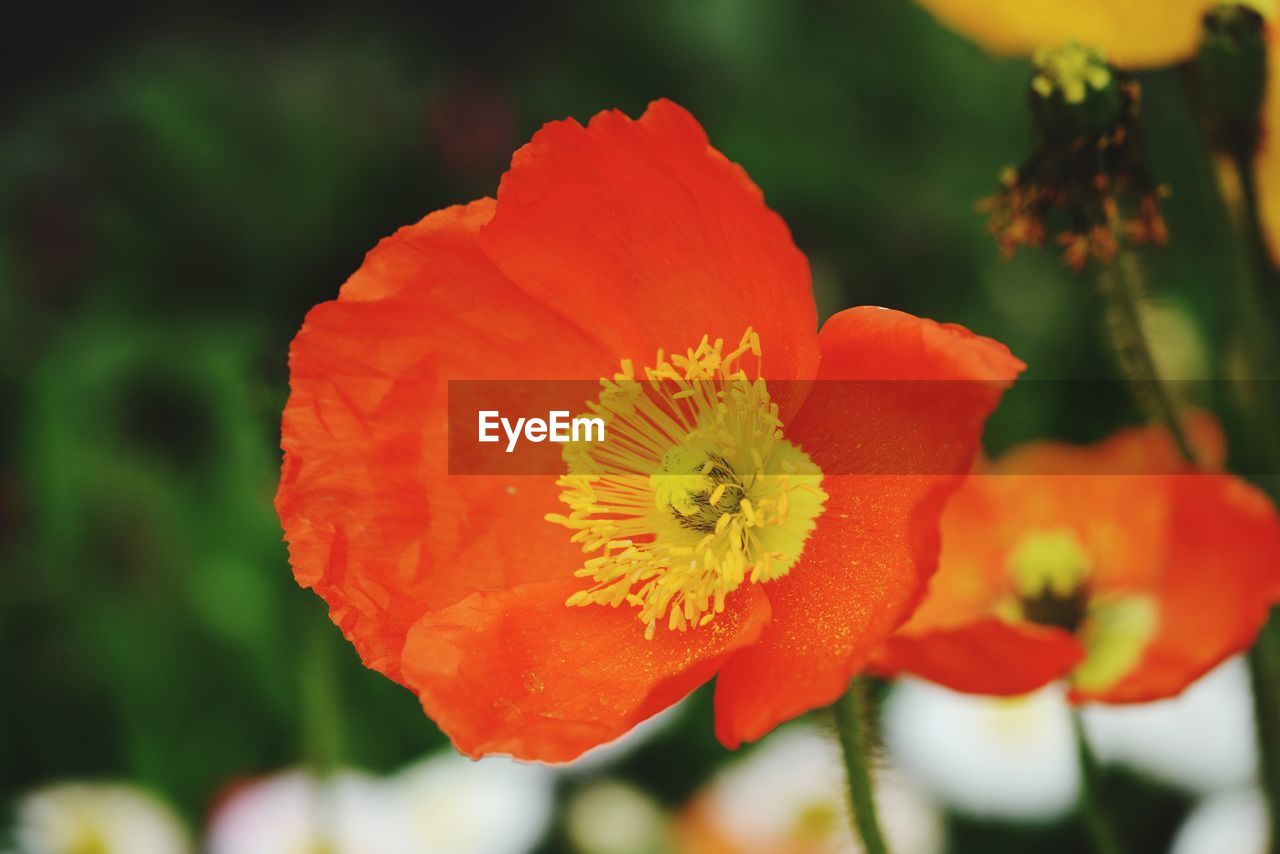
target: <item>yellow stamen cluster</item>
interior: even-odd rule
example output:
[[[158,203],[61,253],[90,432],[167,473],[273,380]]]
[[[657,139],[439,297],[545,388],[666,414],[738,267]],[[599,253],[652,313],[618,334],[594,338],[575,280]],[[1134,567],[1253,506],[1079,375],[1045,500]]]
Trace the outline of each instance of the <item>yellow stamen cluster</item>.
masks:
[[[1112,83],[1112,75],[1109,65],[1101,53],[1095,49],[1073,42],[1061,46],[1040,48],[1035,52],[1034,59],[1036,73],[1031,84],[1034,91],[1042,97],[1048,98],[1056,91],[1061,92],[1064,100],[1069,104],[1083,104],[1090,90],[1103,91]]]
[[[704,337],[696,348],[666,357],[661,351],[639,379],[630,360],[610,379],[602,379],[599,400],[588,405],[592,414],[606,420],[606,438],[604,442],[569,444],[564,455],[569,472],[558,480],[568,514],[547,514],[548,521],[568,527],[589,557],[575,575],[593,583],[568,599],[567,606],[634,605],[650,639],[661,621],[674,631],[707,624],[725,609],[725,597],[745,582],[767,582],[786,574],[798,558],[826,499],[820,470],[805,453],[784,438],[777,404],[772,401],[760,372],[761,349],[759,335],[749,328],[736,348],[726,353],[723,340]]]

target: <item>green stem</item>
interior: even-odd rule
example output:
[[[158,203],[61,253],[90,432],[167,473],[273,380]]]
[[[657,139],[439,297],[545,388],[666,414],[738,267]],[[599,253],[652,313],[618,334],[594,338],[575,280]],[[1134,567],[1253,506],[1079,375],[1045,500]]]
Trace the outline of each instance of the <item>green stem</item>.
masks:
[[[1258,453],[1267,475],[1274,475],[1280,462],[1280,448],[1273,437],[1280,436],[1277,421],[1280,416],[1280,401],[1276,395],[1273,380],[1280,361],[1274,331],[1280,324],[1280,304],[1277,300],[1276,277],[1266,245],[1261,223],[1255,173],[1251,155],[1246,152],[1235,152],[1230,159],[1241,193],[1241,202],[1237,209],[1227,211],[1236,237],[1238,319],[1242,341],[1242,353],[1248,364],[1246,380],[1250,385],[1245,396],[1246,412],[1259,436],[1272,437],[1270,441],[1264,440]],[[1274,499],[1278,495],[1274,483],[1268,483],[1269,489]]]
[[[339,696],[331,626],[327,621],[316,620],[310,625],[304,642],[299,678],[302,746],[305,757],[318,776],[327,778],[341,763],[342,743],[341,703]]]
[[[1253,420],[1252,428],[1259,436],[1280,437],[1280,402],[1275,393],[1273,380],[1280,357],[1273,330],[1280,324],[1274,274],[1261,226],[1255,174],[1251,158],[1246,153],[1236,153],[1230,159],[1241,189],[1241,203],[1237,210],[1227,210],[1236,238],[1238,319],[1242,341],[1242,352],[1248,364],[1247,377],[1246,414]],[[1267,475],[1274,475],[1280,467],[1280,448],[1273,437],[1257,452]],[[1274,483],[1266,483],[1273,497],[1278,493]]]
[[[1238,179],[1241,195],[1241,212],[1243,221],[1240,225],[1246,245],[1246,257],[1251,266],[1255,282],[1266,283],[1271,279],[1272,267],[1261,222],[1260,207],[1252,152],[1238,151],[1231,154],[1230,161]],[[1274,310],[1274,300],[1266,299],[1270,303]]]
[[[1073,728],[1081,773],[1079,796],[1079,808],[1084,818],[1096,850],[1101,854],[1123,854],[1123,847],[1112,823],[1103,808],[1099,792],[1100,770],[1095,756],[1088,742],[1080,713],[1076,709],[1072,712]]]
[[[874,797],[870,702],[868,695],[868,685],[863,677],[855,677],[848,690],[834,705],[833,711],[846,768],[848,791],[854,824],[867,854],[888,854],[888,849],[879,825]]]
[[[304,640],[300,665],[299,701],[301,716],[302,750],[314,776],[309,804],[315,843],[322,852],[337,850],[334,841],[337,837],[332,800],[332,778],[342,762],[342,713],[336,666],[332,627],[327,620],[317,619],[311,622]]]
[[[1272,828],[1268,849],[1271,854],[1280,854],[1280,835],[1274,832],[1275,823],[1280,814],[1280,629],[1274,614],[1263,628],[1248,655],[1252,684],[1262,787],[1266,800]]]
[[[1140,304],[1146,288],[1144,274],[1139,260],[1130,252],[1124,251],[1110,264],[1103,267],[1098,276],[1099,290],[1105,301],[1107,324],[1114,350],[1140,404],[1146,408],[1154,419],[1166,427],[1183,458],[1194,464],[1195,455],[1183,429],[1176,402],[1161,377],[1142,323]]]

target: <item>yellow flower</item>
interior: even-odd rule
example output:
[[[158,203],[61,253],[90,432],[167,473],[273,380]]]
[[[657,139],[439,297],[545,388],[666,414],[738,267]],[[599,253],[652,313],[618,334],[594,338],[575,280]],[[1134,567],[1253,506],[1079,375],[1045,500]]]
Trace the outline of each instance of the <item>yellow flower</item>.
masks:
[[[1257,189],[1258,214],[1264,237],[1274,263],[1280,264],[1280,140],[1277,136],[1280,132],[1280,60],[1272,54],[1269,58],[1267,88],[1262,110],[1261,123],[1262,127],[1261,140],[1255,162],[1255,177]],[[1268,22],[1268,53],[1273,54],[1273,49],[1280,34],[1276,32],[1276,23]]]
[[[1029,55],[1038,48],[1075,40],[1099,49],[1118,67],[1139,68],[1170,64],[1191,57],[1198,43],[1203,14],[1217,3],[1213,0],[917,0],[944,24],[993,52],[1008,55]],[[1276,0],[1260,0],[1270,6]]]

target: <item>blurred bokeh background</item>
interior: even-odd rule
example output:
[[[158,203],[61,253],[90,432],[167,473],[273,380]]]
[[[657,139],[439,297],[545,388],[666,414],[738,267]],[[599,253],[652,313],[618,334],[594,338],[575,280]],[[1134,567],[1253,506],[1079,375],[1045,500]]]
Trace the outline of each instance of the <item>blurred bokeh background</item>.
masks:
[[[714,743],[707,690],[675,709],[635,749],[597,757],[585,768],[530,775],[506,766],[489,782],[441,754],[428,769],[414,764],[447,746],[410,694],[362,667],[314,595],[295,586],[271,503],[279,468],[278,422],[287,391],[286,348],[309,306],[331,297],[379,238],[437,208],[493,193],[511,154],[542,122],[616,107],[637,116],[653,97],[670,97],[693,111],[720,150],[744,165],[810,258],[821,314],[871,302],[962,324],[1004,341],[1032,367],[989,430],[989,449],[1044,435],[1090,440],[1135,417],[1129,402],[1089,381],[1112,377],[1088,283],[1066,271],[1052,251],[1001,261],[972,203],[992,190],[998,171],[1028,153],[1027,62],[993,59],[904,0],[662,0],[631,4],[568,0],[523,4],[320,3],[276,6],[232,3],[198,13],[167,6],[71,10],[43,3],[8,12],[0,138],[0,827],[12,828],[69,798],[75,811],[103,793],[56,791],[33,805],[27,793],[64,781],[120,781],[152,792],[193,839],[205,837],[239,794],[255,792],[265,828],[307,822],[306,777],[275,777],[294,768],[360,770],[331,797],[356,804],[412,789],[423,851],[663,851],[725,818],[713,803],[774,802],[778,778],[787,792],[831,781],[775,817],[799,845],[822,839],[838,819],[838,778],[826,779],[820,718],[736,756]],[[1166,207],[1173,243],[1147,257],[1161,300],[1150,309],[1174,373],[1190,380],[1218,374],[1231,333],[1216,296],[1234,252],[1206,153],[1176,68],[1141,77],[1153,170],[1174,189]],[[1067,796],[1074,759],[1062,756],[1058,699],[957,712],[1019,739],[1011,792],[1045,787],[1024,811],[957,802],[918,765],[946,748],[901,758],[909,851],[1079,851],[1085,837]],[[1183,778],[1131,761],[1109,764],[1106,783],[1142,850],[1165,850],[1213,776],[1192,758]],[[1223,787],[1247,785],[1252,775],[1239,671],[1186,733],[1239,734]],[[886,700],[924,718],[935,742],[961,741],[945,697],[918,686]],[[297,851],[258,828],[219,851]],[[402,854],[402,847],[364,841],[324,850]],[[454,824],[507,828],[487,843]],[[963,774],[978,775],[990,763],[958,757]],[[319,810],[319,824],[346,815],[345,807]],[[1250,810],[1246,792],[1221,810]],[[27,842],[5,829],[0,848]]]

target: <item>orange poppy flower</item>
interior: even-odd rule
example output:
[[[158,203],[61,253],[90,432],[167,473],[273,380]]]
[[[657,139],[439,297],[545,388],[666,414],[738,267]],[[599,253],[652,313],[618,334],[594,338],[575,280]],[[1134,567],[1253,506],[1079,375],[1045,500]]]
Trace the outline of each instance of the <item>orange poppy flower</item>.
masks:
[[[717,732],[730,747],[839,696],[875,646],[905,619],[934,567],[940,504],[971,465],[982,423],[1022,366],[1002,345],[959,329],[880,308],[848,309],[818,327],[806,260],[742,169],[711,148],[697,121],[676,105],[659,100],[637,121],[605,111],[584,127],[573,121],[549,123],[517,152],[496,197],[434,213],[380,243],[338,295],[310,312],[290,351],[291,394],[283,419],[284,466],[277,501],[297,580],[320,594],[366,664],[412,690],[460,751],[558,762],[612,739],[717,675]],[[609,418],[608,441],[565,456],[561,475],[448,474],[448,381],[455,380],[590,380],[587,408]]]
[[[1076,447],[1048,442],[1026,446],[1007,455],[986,474],[972,476],[955,495],[943,515],[941,560],[927,597],[909,621],[876,655],[876,668],[886,674],[908,671],[963,692],[1019,695],[1066,676],[1075,701],[1142,702],[1175,695],[1223,660],[1249,646],[1280,593],[1280,521],[1264,494],[1237,478],[1217,473],[1194,473],[1179,457],[1167,434],[1154,428],[1125,430],[1092,447]],[[1215,426],[1200,418],[1193,429],[1202,459],[1221,464],[1222,444]]]
[[[1219,0],[1041,0],[1032,3],[1021,0],[917,0],[941,22],[989,50],[1000,54],[1029,55],[1039,48],[1075,41],[1102,50],[1115,65],[1128,68],[1142,68],[1172,64],[1188,58],[1197,50],[1203,15]]]

